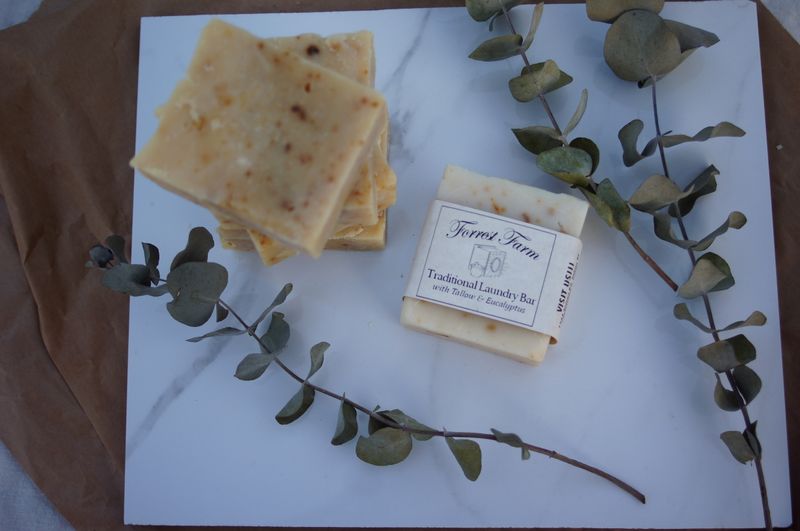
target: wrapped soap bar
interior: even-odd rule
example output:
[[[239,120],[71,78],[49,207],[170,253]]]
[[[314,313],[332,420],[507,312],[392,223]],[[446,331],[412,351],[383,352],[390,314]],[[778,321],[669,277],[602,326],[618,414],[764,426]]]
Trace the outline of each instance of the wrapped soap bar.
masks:
[[[402,307],[401,320],[404,325],[416,330],[444,337],[526,363],[537,364],[543,360],[548,346],[556,341],[565,312],[581,248],[579,237],[588,209],[586,202],[565,194],[557,194],[497,178],[487,177],[453,166],[447,166],[419,246]]]

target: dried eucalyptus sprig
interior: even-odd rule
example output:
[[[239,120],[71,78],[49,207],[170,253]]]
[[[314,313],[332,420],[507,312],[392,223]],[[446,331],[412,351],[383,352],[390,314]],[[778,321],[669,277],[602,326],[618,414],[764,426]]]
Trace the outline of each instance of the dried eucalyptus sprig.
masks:
[[[693,136],[663,133],[659,118],[657,89],[658,81],[677,67],[696,49],[715,45],[720,39],[713,33],[678,22],[664,19],[659,14],[664,2],[588,0],[587,13],[591,19],[611,23],[603,46],[606,63],[618,77],[651,89],[653,118],[656,135],[640,153],[635,146],[644,124],[637,119],[622,127],[618,135],[623,149],[623,160],[626,166],[632,166],[658,149],[664,175],[654,175],[644,181],[629,200],[632,207],[653,217],[654,232],[659,239],[687,251],[692,267],[689,277],[677,292],[682,299],[701,299],[708,323],[703,323],[692,315],[686,302],[674,306],[674,317],[689,322],[712,336],[713,342],[698,349],[697,356],[715,371],[714,400],[722,410],[741,412],[745,427],[743,431],[726,431],[719,436],[736,460],[742,463],[754,462],[759,484],[765,528],[773,529],[762,463],[762,448],[756,433],[757,421],[752,421],[747,407],[760,391],[762,383],[756,372],[747,365],[756,358],[756,348],[743,333],[722,340],[720,334],[744,327],[765,325],[766,317],[756,310],[747,318],[720,329],[716,326],[709,293],[731,288],[735,282],[729,264],[718,254],[710,252],[698,256],[730,229],[740,229],[748,221],[742,212],[735,211],[716,229],[698,240],[689,238],[684,219],[693,209],[698,198],[716,191],[718,170],[712,165],[682,189],[670,176],[665,150],[687,142],[701,142],[718,137],[741,137],[746,133],[734,124],[725,121],[704,128]],[[672,233],[674,223],[679,227],[680,239]],[[601,4],[609,11],[600,16],[597,11]]]
[[[726,431],[720,436],[735,459],[742,463],[754,461],[759,484],[765,525],[770,530],[772,525],[762,462],[762,449],[756,433],[756,421],[751,421],[747,406],[759,393],[762,383],[757,373],[746,365],[756,358],[756,348],[742,333],[723,340],[719,335],[742,327],[764,325],[767,317],[756,310],[747,318],[720,329],[716,326],[709,296],[710,292],[726,290],[735,284],[728,262],[712,251],[697,257],[730,229],[740,229],[747,221],[743,213],[734,210],[718,228],[698,240],[689,239],[683,218],[693,210],[698,199],[716,191],[718,171],[712,164],[682,189],[671,179],[665,149],[689,142],[701,142],[718,137],[739,137],[746,133],[729,121],[706,127],[693,136],[662,133],[658,114],[657,82],[677,67],[698,48],[711,46],[720,41],[715,34],[683,23],[660,18],[664,0],[587,0],[587,14],[590,19],[610,24],[604,44],[604,58],[617,77],[651,89],[656,136],[639,152],[637,142],[644,127],[642,120],[633,120],[618,131],[625,165],[630,167],[659,150],[664,174],[648,177],[628,201],[622,198],[608,178],[596,184],[592,179],[600,156],[597,147],[590,139],[576,139],[568,144],[566,136],[579,121],[586,107],[586,93],[584,89],[577,111],[562,133],[543,94],[562,86],[557,80],[573,80],[559,71],[553,60],[531,66],[525,54],[533,39],[524,39],[528,46],[516,48],[516,53],[475,54],[489,42],[512,42],[511,36],[496,37],[480,46],[470,57],[485,60],[501,60],[519,53],[526,65],[520,77],[508,82],[513,97],[519,101],[529,101],[539,96],[553,127],[535,126],[512,130],[524,148],[538,156],[537,163],[541,169],[580,190],[598,214],[609,226],[622,232],[644,260],[674,292],[684,299],[702,299],[708,323],[695,318],[685,302],[674,306],[675,318],[689,322],[713,337],[713,343],[700,348],[696,355],[715,371],[714,399],[722,410],[741,412],[746,428],[742,431]],[[679,286],[630,237],[631,208],[652,216],[655,235],[660,239],[687,251],[692,267],[688,280]],[[519,3],[505,0],[466,0],[467,11],[477,21],[506,16],[512,33],[517,35],[507,11]],[[540,23],[543,8],[541,3],[534,8],[532,33]],[[673,233],[673,224],[679,227],[680,238]]]
[[[580,123],[588,104],[588,91],[584,89],[575,110],[566,127],[562,129],[546,98],[546,94],[562,88],[573,81],[572,77],[560,69],[554,60],[549,60],[531,64],[527,56],[543,14],[543,2],[534,7],[530,28],[525,38],[518,34],[508,11],[521,2],[513,0],[465,0],[468,12],[476,21],[493,20],[503,16],[512,34],[492,38],[479,45],[468,57],[482,61],[494,61],[503,60],[519,55],[524,64],[520,75],[509,80],[509,90],[516,101],[525,102],[537,100],[541,103],[550,121],[550,125],[533,125],[512,130],[519,143],[527,150],[537,156],[536,162],[540,169],[576,188],[583,194],[601,218],[610,226],[620,231],[638,254],[674,291],[679,287],[653,258],[649,256],[630,233],[630,208],[609,178],[598,182],[592,180],[600,162],[600,150],[593,140],[583,137],[577,137],[570,141],[568,137]]]
[[[437,437],[443,438],[466,478],[474,482],[482,470],[482,452],[477,440],[488,440],[520,449],[522,461],[529,459],[531,452],[547,456],[605,479],[643,503],[646,497],[627,483],[600,469],[551,450],[525,442],[518,435],[493,429],[486,433],[437,430],[419,422],[399,409],[369,408],[337,393],[312,383],[311,379],[323,365],[325,354],[330,345],[324,341],[310,348],[310,365],[307,375],[303,377],[284,363],[279,354],[287,347],[290,336],[290,327],[283,313],[274,310],[285,302],[292,290],[292,284],[286,285],[254,322],[248,324],[221,296],[228,282],[228,272],[222,265],[208,261],[208,252],[214,245],[212,236],[205,228],[197,227],[190,232],[185,249],[177,254],[172,262],[166,279],[161,279],[158,267],[160,253],[155,245],[143,243],[145,264],[130,264],[124,252],[125,242],[119,235],[106,238],[106,245],[96,245],[90,249],[88,266],[104,269],[102,283],[112,290],[132,296],[159,296],[170,294],[172,298],[166,308],[174,319],[188,326],[199,326],[207,322],[215,312],[217,323],[231,315],[241,327],[225,326],[201,336],[190,338],[188,342],[197,342],[221,336],[250,335],[258,345],[259,351],[245,356],[235,369],[235,376],[242,380],[254,380],[263,375],[270,365],[276,365],[301,385],[299,389],[275,416],[277,423],[288,424],[300,418],[312,405],[317,393],[334,398],[340,405],[331,445],[342,445],[357,437],[355,452],[358,458],[367,463],[378,466],[394,465],[403,461],[411,452],[414,441],[422,442]],[[358,411],[368,418],[367,436],[359,436]],[[261,326],[268,316],[270,321],[266,327]]]

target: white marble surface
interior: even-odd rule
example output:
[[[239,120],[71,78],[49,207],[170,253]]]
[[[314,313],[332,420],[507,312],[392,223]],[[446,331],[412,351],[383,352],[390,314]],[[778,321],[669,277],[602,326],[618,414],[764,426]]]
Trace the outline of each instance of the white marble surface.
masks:
[[[383,12],[237,16],[225,18],[263,36],[312,32],[329,33],[367,28],[375,32],[378,61],[377,87],[385,93],[392,113],[391,161],[399,176],[399,201],[390,213],[389,247],[380,254],[327,253],[318,262],[302,257],[265,270],[255,256],[215,250],[211,258],[228,266],[232,279],[226,297],[245,316],[255,316],[285,281],[295,282],[296,291],[284,310],[295,331],[284,361],[303,372],[309,346],[322,339],[334,344],[316,381],[369,405],[402,408],[426,423],[454,430],[509,429],[536,443],[606,468],[646,492],[649,502],[644,507],[606,483],[560,463],[536,457],[520,466],[517,452],[485,442],[483,475],[475,484],[466,481],[441,440],[418,445],[407,461],[389,470],[370,467],[353,457],[353,445],[329,446],[338,406],[321,396],[304,418],[285,428],[272,419],[297,386],[273,367],[257,382],[243,383],[231,377],[238,361],[254,348],[245,337],[190,344],[182,340],[215,327],[192,330],[166,319],[162,300],[136,299],[131,305],[126,492],[126,521],[134,523],[374,526],[495,526],[738,527],[762,524],[754,470],[733,461],[717,437],[720,431],[740,428],[740,418],[718,411],[711,398],[714,374],[694,357],[705,337],[670,316],[675,300],[623,241],[591,214],[584,235],[584,251],[562,339],[541,367],[531,368],[402,328],[398,322],[399,302],[425,213],[446,163],[559,191],[565,188],[537,170],[531,156],[517,146],[508,128],[545,122],[539,106],[513,103],[505,83],[520,67],[513,61],[489,64],[467,61],[464,56],[487,35],[458,8]],[[749,131],[745,138],[675,148],[669,154],[673,172],[683,182],[713,161],[721,171],[720,191],[691,216],[690,231],[697,234],[715,227],[732,207],[745,211],[750,220],[746,228],[726,237],[714,248],[729,259],[740,281],[734,290],[714,296],[719,322],[732,321],[758,307],[769,316],[768,326],[747,332],[762,354],[754,364],[766,386],[752,407],[766,453],[765,463],[775,524],[789,523],[790,501],[767,156],[754,3],[745,0],[668,5],[664,15],[707,28],[721,36],[722,44],[699,52],[661,84],[664,127],[690,133],[727,118]],[[587,22],[581,6],[548,6],[531,56],[538,61],[553,56],[577,81],[549,99],[563,121],[571,114],[582,86],[590,89],[589,109],[576,134],[598,139],[604,154],[598,176],[612,176],[626,196],[642,176],[658,171],[655,157],[628,171],[622,166],[615,132],[630,119],[640,116],[650,126],[649,93],[617,80],[603,64],[600,52],[606,25]],[[166,99],[187,65],[205,17],[143,19],[136,144],[140,147],[155,129],[154,109]],[[165,256],[181,247],[191,225],[215,226],[205,211],[137,176],[134,203],[134,240],[157,242]],[[688,272],[687,256],[653,240],[645,217],[637,215],[633,234],[677,277]],[[521,27],[529,8],[516,10]]]

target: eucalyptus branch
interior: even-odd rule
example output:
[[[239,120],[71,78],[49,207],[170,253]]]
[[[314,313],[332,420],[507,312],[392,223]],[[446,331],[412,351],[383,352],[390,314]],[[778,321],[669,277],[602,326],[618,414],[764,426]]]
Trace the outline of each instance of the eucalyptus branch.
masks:
[[[744,395],[738,384],[732,369],[726,369],[724,373],[743,418],[746,433],[755,433],[755,425],[751,420]],[[753,458],[757,474],[765,524],[766,529],[771,530],[773,528],[766,484],[762,461],[762,452],[756,451]],[[665,177],[670,178],[664,146],[664,136],[661,130],[659,116],[657,94],[657,84],[656,75],[652,79],[652,103],[657,142]],[[717,329],[709,296],[705,292],[701,295],[711,335],[715,343],[719,343],[721,339]],[[680,209],[676,209],[676,218],[682,238],[686,240],[690,240],[683,217]],[[686,249],[693,268],[697,265],[697,258],[694,251],[691,247]]]
[[[533,453],[540,454],[585,471],[608,481],[645,504],[645,498],[643,494],[625,482],[601,469],[545,448],[524,441],[517,435],[492,429],[491,433],[436,430],[421,423],[397,409],[385,410],[371,409],[340,394],[313,383],[310,379],[323,365],[325,352],[330,345],[323,342],[313,346],[310,351],[311,365],[307,376],[303,377],[284,363],[278,355],[289,344],[290,328],[283,314],[273,310],[285,302],[293,288],[288,283],[253,323],[247,323],[241,315],[220,296],[228,283],[227,269],[218,264],[208,262],[208,252],[215,244],[207,229],[197,227],[190,232],[186,247],[172,261],[169,274],[163,279],[158,270],[159,252],[155,245],[143,243],[146,264],[130,264],[125,253],[125,241],[115,235],[106,240],[106,246],[97,245],[90,249],[88,266],[103,270],[103,284],[110,289],[132,296],[172,296],[167,308],[173,319],[190,326],[198,326],[207,322],[215,311],[218,323],[231,315],[243,328],[227,326],[187,341],[196,342],[222,336],[250,335],[258,344],[260,352],[247,355],[238,365],[235,376],[242,380],[253,380],[260,377],[272,363],[301,385],[300,389],[275,416],[277,423],[288,424],[300,418],[312,404],[317,392],[341,402],[339,416],[332,444],[342,445],[357,437],[359,430],[357,411],[369,418],[369,437],[359,436],[356,445],[356,456],[372,465],[392,465],[402,461],[411,453],[413,439],[423,441],[436,437],[444,438],[465,476],[474,482],[481,472],[481,449],[476,440],[489,440],[521,449],[523,461]],[[266,332],[259,334],[259,325],[270,316]]]
[[[302,377],[286,365],[281,359],[277,357],[273,360],[285,373],[298,382],[330,397],[345,403],[364,414],[381,425],[412,434],[435,437],[490,440],[495,442],[509,444],[501,440],[505,434],[471,432],[437,430],[396,421],[387,416],[354,401],[348,398],[343,394],[339,394],[317,385]],[[646,501],[645,496],[639,491],[618,478],[600,469],[554,451],[519,440],[519,446],[529,451],[549,457],[603,478],[629,494],[642,503]],[[253,325],[248,325],[238,313],[225,301],[219,299],[219,304],[230,312],[233,317],[242,325],[247,332],[259,345],[264,351],[268,348],[255,332]]]

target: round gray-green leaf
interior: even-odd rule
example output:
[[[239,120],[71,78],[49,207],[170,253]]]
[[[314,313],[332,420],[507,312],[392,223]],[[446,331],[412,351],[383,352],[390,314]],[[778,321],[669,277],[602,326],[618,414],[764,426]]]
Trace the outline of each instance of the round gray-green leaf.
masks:
[[[506,59],[512,57],[520,52],[523,39],[520,35],[513,34],[494,37],[480,44],[474,51],[470,53],[469,58],[480,61],[496,61]]]
[[[520,144],[527,150],[537,155],[543,152],[564,145],[557,131],[553,128],[542,126],[531,126],[526,128],[516,129],[511,129]]]
[[[692,271],[688,280],[679,289],[677,294],[683,298],[690,299],[701,296],[713,291],[719,291],[727,289],[731,287],[736,283],[731,273],[730,267],[724,259],[714,253],[706,253],[698,259]]]
[[[600,154],[599,147],[590,139],[582,137],[579,137],[572,140],[569,144],[569,146],[584,151],[590,155],[592,162],[591,176],[595,173],[599,165],[600,159]]]
[[[174,299],[166,305],[171,317],[188,326],[199,326],[205,323],[211,316],[214,311],[217,300],[226,287],[228,279],[227,270],[219,264],[203,262],[188,262],[181,265],[169,273],[167,277],[167,286]]]
[[[455,439],[451,437],[446,437],[447,445],[457,461],[467,479],[474,482],[479,477],[482,467],[480,446],[474,441],[467,439]]]
[[[156,284],[161,276],[157,268],[160,257],[159,249],[155,245],[148,243],[142,243],[143,251],[146,265],[150,272],[150,280]]]
[[[417,430],[435,431],[434,429],[421,423],[412,417],[409,416],[399,409],[381,411],[380,414],[405,427]],[[412,433],[411,434],[414,439],[421,441],[426,441],[432,438],[434,434],[420,433]]]
[[[284,303],[286,299],[293,289],[293,285],[287,282],[276,296],[270,305],[263,311],[255,322],[250,326],[254,330],[261,323],[274,308]]]
[[[755,454],[742,433],[735,431],[725,431],[720,436],[721,440],[725,443],[731,454],[736,460],[743,464],[747,463],[755,458]]]
[[[339,411],[335,433],[330,443],[336,446],[344,444],[353,439],[358,433],[358,427],[356,411],[353,406],[342,400]]]
[[[593,165],[592,158],[589,154],[582,150],[577,148],[566,146],[562,146],[544,152],[539,155],[537,159],[537,164],[543,171],[560,179],[570,184],[583,187],[589,185],[589,175],[591,174]]]
[[[722,372],[733,369],[751,362],[756,358],[756,348],[744,335],[740,334],[733,337],[715,342],[700,348],[697,353],[698,358],[713,368],[716,372]]]
[[[207,262],[209,250],[214,247],[214,243],[213,238],[209,231],[203,227],[194,227],[189,233],[185,249],[179,252],[174,258],[170,267],[171,272],[183,264],[194,262]]]
[[[691,212],[697,200],[701,197],[715,192],[717,188],[716,176],[720,174],[715,166],[710,165],[701,172],[685,189],[685,191],[692,190],[690,194],[677,202],[677,205],[672,205],[667,212],[673,217],[678,217],[678,211],[680,211],[680,215],[684,216]]]
[[[267,330],[261,337],[261,342],[266,348],[267,353],[276,353],[282,350],[287,345],[291,332],[289,324],[284,318],[284,314],[279,312],[273,312],[269,326]]]
[[[617,135],[623,149],[623,161],[626,167],[632,166],[638,162],[654,154],[657,147],[657,139],[650,140],[645,146],[641,153],[638,150],[637,145],[639,137],[644,127],[644,123],[638,119],[634,119],[620,129]]]
[[[504,9],[508,10],[520,4],[523,0],[466,0],[466,7],[469,14],[475,21],[485,21],[495,16],[503,13]]]
[[[581,191],[595,210],[599,217],[605,221],[609,226],[618,230],[624,233],[629,231],[631,223],[630,216],[630,208],[628,204],[620,195],[613,184],[609,179],[605,179],[597,185],[596,192],[594,192],[588,188],[580,188]]]
[[[295,421],[303,415],[313,403],[315,395],[315,391],[312,387],[303,384],[300,389],[287,403],[278,413],[275,418],[279,424],[285,425]]]
[[[611,23],[622,14],[633,9],[639,9],[652,11],[654,13],[659,13],[663,8],[664,4],[664,0],[587,0],[586,5],[587,15],[590,20]]]
[[[102,279],[102,284],[109,289],[132,296],[160,296],[166,294],[168,290],[166,285],[150,287],[150,272],[148,267],[143,265],[124,263],[119,263],[115,266],[105,270]]]
[[[721,382],[719,375],[716,375],[716,380],[714,392],[714,399],[716,403],[722,410],[730,412],[737,411],[740,409],[736,393],[731,390],[725,389]]]
[[[524,461],[530,458],[530,450],[524,446],[524,443],[518,435],[514,433],[505,433],[492,428],[491,431],[494,435],[497,441],[515,448],[521,448],[521,457]]]
[[[517,101],[524,102],[531,101],[541,95],[549,93],[570,83],[573,79],[572,77],[560,70],[555,61],[549,60],[524,67],[521,72],[520,76],[513,78],[509,81],[509,89],[512,95]]]
[[[245,334],[247,331],[233,327],[223,327],[223,328],[210,332],[201,336],[193,337],[186,340],[189,342],[196,343],[208,338],[214,337],[225,336],[233,336]]]
[[[313,375],[322,367],[324,360],[324,355],[326,351],[330,346],[330,344],[326,342],[321,342],[314,345],[310,350],[310,368],[307,379]]]
[[[235,377],[244,381],[250,381],[259,378],[265,371],[273,359],[273,356],[261,353],[253,353],[247,355],[239,364],[235,372]]]
[[[643,182],[629,200],[630,206],[640,211],[650,213],[655,212],[687,196],[689,192],[682,192],[674,182],[668,178],[662,175],[653,175]]]
[[[696,27],[672,20],[665,19],[664,21],[672,32],[675,34],[679,41],[682,52],[690,52],[700,47],[709,47],[719,42],[718,36],[711,32]]]
[[[607,63],[614,73],[623,80],[638,82],[651,77],[659,77],[667,74],[679,65],[682,59],[680,43],[677,37],[669,28],[660,16],[650,11],[640,9],[625,12],[613,23],[606,36],[604,47],[604,56]]]
[[[356,447],[356,454],[358,458],[369,464],[377,466],[387,466],[397,464],[406,459],[412,450],[412,439],[408,433],[399,429],[386,427],[376,431],[368,437],[359,437]]]
[[[748,404],[754,400],[759,393],[762,387],[762,380],[754,370],[744,364],[733,369],[733,375],[738,388],[744,399],[746,404]]]

